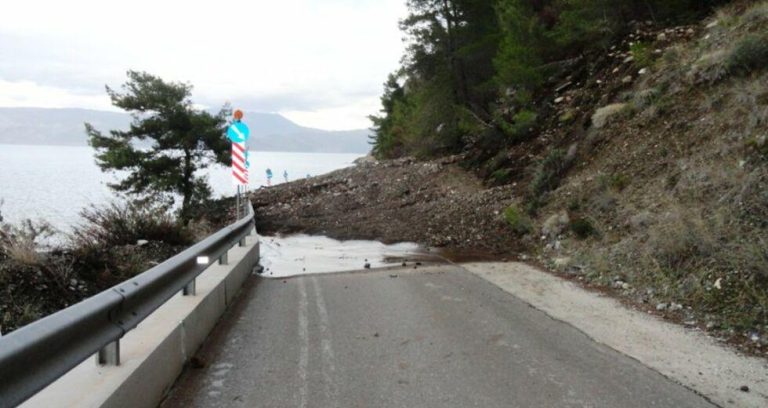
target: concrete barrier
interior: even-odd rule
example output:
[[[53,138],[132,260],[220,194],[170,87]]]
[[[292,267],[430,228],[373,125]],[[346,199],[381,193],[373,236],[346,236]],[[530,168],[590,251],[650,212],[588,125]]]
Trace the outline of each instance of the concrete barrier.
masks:
[[[196,279],[196,296],[176,295],[120,340],[121,366],[98,366],[93,358],[87,360],[25,402],[21,407],[157,407],[182,371],[183,367],[195,353],[216,324],[225,310],[234,300],[244,282],[259,262],[259,246],[258,237],[255,233],[246,238],[246,245],[242,247],[234,246],[228,253],[229,265],[213,264]]]

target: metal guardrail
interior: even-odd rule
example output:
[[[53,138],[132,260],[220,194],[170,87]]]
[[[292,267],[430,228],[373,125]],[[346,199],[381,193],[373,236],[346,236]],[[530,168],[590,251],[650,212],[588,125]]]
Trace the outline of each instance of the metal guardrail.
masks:
[[[81,302],[23,327],[0,338],[0,407],[11,407],[20,404],[88,358],[96,354],[98,364],[119,365],[119,340],[169,299],[180,291],[185,295],[195,295],[195,278],[214,262],[227,264],[227,251],[237,243],[241,246],[245,246],[245,238],[254,228],[254,212],[249,202],[244,217],[173,257],[141,274]]]

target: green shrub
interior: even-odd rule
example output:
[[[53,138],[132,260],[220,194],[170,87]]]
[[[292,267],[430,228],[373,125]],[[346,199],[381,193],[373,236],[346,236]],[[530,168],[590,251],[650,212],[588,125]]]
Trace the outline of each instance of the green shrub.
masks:
[[[500,169],[495,171],[491,174],[491,178],[496,185],[501,185],[506,184],[510,181],[513,174],[512,169]]]
[[[554,149],[546,156],[539,165],[537,170],[531,183],[531,193],[537,197],[557,187],[561,176],[565,169],[565,151],[561,149]]]
[[[631,45],[630,50],[634,60],[634,64],[639,68],[648,67],[652,65],[654,61],[653,51],[649,45],[645,43],[641,42],[637,42]]]
[[[578,211],[581,209],[582,204],[581,199],[576,197],[572,197],[568,202],[568,210],[573,212]]]
[[[585,218],[578,218],[571,221],[570,226],[571,231],[580,239],[586,239],[592,236],[597,235],[597,231],[593,224],[589,219]]]
[[[567,109],[559,116],[558,121],[565,124],[573,122],[576,118],[577,110],[573,109]]]
[[[619,192],[623,191],[629,185],[631,180],[629,176],[623,173],[615,173],[611,175],[601,175],[598,180],[600,186],[605,189],[609,188]]]
[[[505,220],[515,233],[522,236],[530,233],[533,229],[532,222],[530,218],[523,213],[515,206],[510,206],[505,210],[503,215]]]
[[[733,49],[727,59],[727,67],[729,72],[738,75],[746,75],[756,70],[765,68],[768,63],[768,35],[764,34],[760,35],[751,34],[742,39]]]
[[[536,113],[529,110],[524,109],[513,116],[511,123],[508,122],[499,116],[496,119],[497,122],[507,136],[515,139],[523,137],[529,134],[531,130],[535,125],[538,117]]]

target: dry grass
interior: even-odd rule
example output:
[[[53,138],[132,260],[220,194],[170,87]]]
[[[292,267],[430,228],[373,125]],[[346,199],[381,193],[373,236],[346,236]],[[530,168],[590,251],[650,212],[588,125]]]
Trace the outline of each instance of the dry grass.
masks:
[[[39,265],[42,259],[39,250],[42,240],[49,238],[54,234],[54,228],[49,224],[45,222],[34,222],[28,219],[17,226],[6,224],[4,223],[0,224],[0,252],[3,256],[12,261],[22,265]]]
[[[756,333],[768,350],[768,162],[768,60],[764,60],[768,41],[753,41],[768,31],[768,1],[757,2],[741,15],[736,7],[721,12],[700,39],[670,47],[654,65],[653,72],[638,82],[637,89],[624,98],[638,115],[627,118],[616,105],[601,129],[591,129],[589,137],[603,141],[586,163],[569,173],[561,189],[553,191],[543,214],[553,214],[568,208],[575,218],[589,219],[600,232],[600,240],[579,241],[574,233],[563,245],[565,252],[555,255],[573,257],[583,268],[583,279],[595,284],[612,286],[618,280],[632,284],[626,295],[651,304],[677,302],[686,307],[677,313],[678,318],[706,324],[742,341]]]

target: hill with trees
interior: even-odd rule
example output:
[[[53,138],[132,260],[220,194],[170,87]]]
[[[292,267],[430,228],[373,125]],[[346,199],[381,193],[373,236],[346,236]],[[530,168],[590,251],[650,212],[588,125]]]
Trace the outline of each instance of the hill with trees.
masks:
[[[428,242],[468,251],[477,248],[540,263],[569,278],[620,296],[644,310],[717,334],[763,356],[768,355],[768,135],[768,1],[618,0],[548,0],[446,1],[410,0],[410,16],[401,23],[409,44],[402,67],[385,81],[381,113],[371,118],[375,125],[374,153],[381,159],[403,157],[398,161],[427,160],[430,166],[446,162],[457,163],[445,176],[447,184],[461,168],[483,184],[467,194],[455,185],[429,197]],[[418,184],[394,193],[406,207],[422,189]]]

